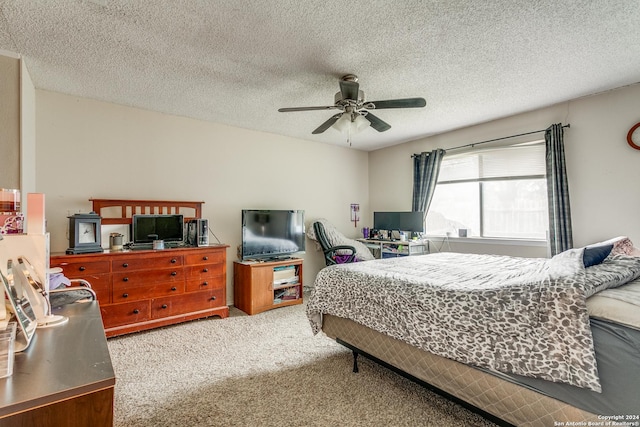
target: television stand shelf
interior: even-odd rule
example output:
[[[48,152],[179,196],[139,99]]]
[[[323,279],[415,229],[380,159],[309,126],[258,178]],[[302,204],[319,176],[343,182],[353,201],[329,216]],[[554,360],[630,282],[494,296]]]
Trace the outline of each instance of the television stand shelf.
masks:
[[[234,306],[250,315],[285,306],[302,304],[303,300],[302,269],[302,258],[292,258],[288,260],[260,262],[234,261]]]

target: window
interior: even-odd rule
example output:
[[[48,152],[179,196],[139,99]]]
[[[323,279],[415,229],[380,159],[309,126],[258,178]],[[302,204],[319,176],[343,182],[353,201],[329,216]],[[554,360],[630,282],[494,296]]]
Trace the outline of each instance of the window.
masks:
[[[494,148],[456,155],[447,155],[442,162],[438,182],[427,217],[426,230],[429,235],[458,235],[458,229],[467,229],[468,237],[476,237],[518,239],[545,239],[548,226],[548,215],[545,170],[545,147],[543,141],[506,147]]]

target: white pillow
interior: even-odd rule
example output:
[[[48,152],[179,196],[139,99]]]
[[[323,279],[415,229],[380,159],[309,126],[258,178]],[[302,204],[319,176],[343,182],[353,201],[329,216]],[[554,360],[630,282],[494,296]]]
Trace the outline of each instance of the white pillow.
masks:
[[[584,248],[578,248],[574,249],[570,249],[553,256],[549,261],[549,268],[548,272],[551,279],[555,279],[565,277],[572,276],[578,273],[584,272],[583,256]]]

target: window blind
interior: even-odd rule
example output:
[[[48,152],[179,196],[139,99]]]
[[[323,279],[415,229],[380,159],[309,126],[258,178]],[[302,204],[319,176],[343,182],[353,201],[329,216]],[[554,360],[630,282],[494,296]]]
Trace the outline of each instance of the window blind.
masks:
[[[546,172],[545,159],[545,143],[529,144],[479,150],[445,157],[442,162],[438,179],[439,183],[473,180],[484,180],[526,177],[545,176]]]

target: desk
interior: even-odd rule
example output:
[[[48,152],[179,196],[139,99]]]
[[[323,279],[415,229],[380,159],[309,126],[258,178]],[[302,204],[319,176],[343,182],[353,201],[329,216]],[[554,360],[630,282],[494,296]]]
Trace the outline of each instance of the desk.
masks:
[[[429,240],[419,241],[381,240],[379,239],[357,239],[368,247],[376,258],[386,258],[417,255],[428,254],[429,252]]]
[[[0,380],[0,427],[26,426],[53,427],[58,426],[72,427],[77,426],[107,427],[113,425],[113,405],[115,377],[108,349],[98,303],[94,302],[71,304],[53,312],[69,317],[69,322],[61,326],[37,330],[29,347],[24,351],[16,354],[12,376]]]

